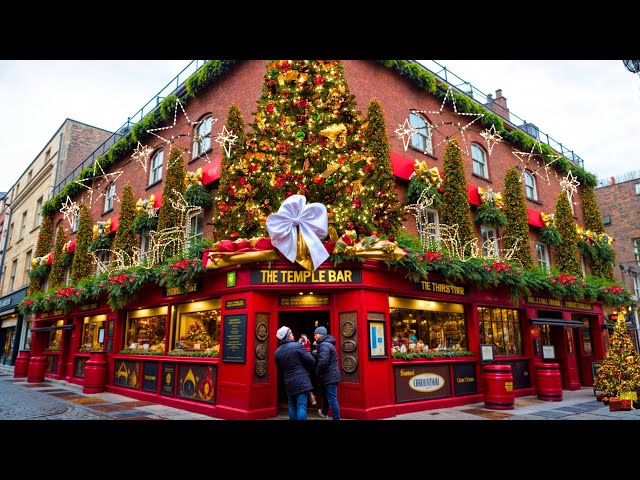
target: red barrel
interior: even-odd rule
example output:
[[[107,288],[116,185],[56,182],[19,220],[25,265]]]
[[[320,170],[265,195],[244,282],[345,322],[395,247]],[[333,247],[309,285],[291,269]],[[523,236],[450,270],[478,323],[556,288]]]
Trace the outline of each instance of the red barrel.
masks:
[[[509,365],[490,364],[484,366],[484,377],[487,387],[485,402],[485,408],[500,410],[513,409],[515,397],[513,390],[513,378],[511,366]]]
[[[105,357],[105,352],[92,352],[86,364],[84,372],[84,380],[83,393],[99,393],[105,391],[107,369],[107,365]]]
[[[27,377],[28,373],[31,356],[31,351],[20,351],[16,359],[14,369],[14,378],[20,378]]]
[[[539,399],[547,401],[562,401],[562,389],[560,369],[558,363],[544,363],[536,365],[536,380]]]
[[[32,356],[29,362],[27,378],[27,383],[37,383],[44,382],[44,379],[46,367],[46,357],[42,356]]]

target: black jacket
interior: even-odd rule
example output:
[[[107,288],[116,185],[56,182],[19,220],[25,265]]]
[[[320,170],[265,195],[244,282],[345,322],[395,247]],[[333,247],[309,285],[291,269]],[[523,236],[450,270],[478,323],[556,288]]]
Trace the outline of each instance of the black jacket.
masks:
[[[321,383],[326,384],[333,384],[341,382],[341,375],[338,363],[337,353],[335,347],[336,339],[331,335],[325,335],[317,341],[317,360],[316,373]]]
[[[286,392],[288,397],[304,392],[313,390],[308,369],[313,366],[315,360],[312,354],[306,350],[304,346],[296,341],[285,338],[281,342],[274,354],[277,368],[283,372]]]

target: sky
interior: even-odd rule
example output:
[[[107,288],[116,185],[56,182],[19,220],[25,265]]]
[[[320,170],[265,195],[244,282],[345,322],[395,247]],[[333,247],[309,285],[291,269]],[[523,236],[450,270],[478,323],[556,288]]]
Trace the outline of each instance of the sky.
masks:
[[[449,71],[451,83],[470,82],[479,92],[495,94],[495,90],[501,89],[511,113],[530,123],[584,160],[584,168],[602,180],[640,170],[640,154],[636,143],[640,137],[640,76],[629,72],[619,60],[436,60]],[[191,62],[184,60],[0,60],[0,96],[3,100],[3,113],[0,117],[0,192],[9,190],[67,118],[112,131],[118,129]],[[429,60],[420,61],[439,74],[440,68]]]

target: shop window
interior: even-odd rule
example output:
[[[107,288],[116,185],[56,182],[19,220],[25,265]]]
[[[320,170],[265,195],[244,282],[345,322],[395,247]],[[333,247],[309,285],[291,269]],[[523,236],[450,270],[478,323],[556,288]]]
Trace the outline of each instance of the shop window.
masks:
[[[193,351],[198,351],[209,352],[213,355],[218,353],[220,338],[221,308],[221,303],[220,299],[210,300],[179,305],[174,308],[174,315],[171,316],[176,319],[172,345],[172,350]]]
[[[58,329],[50,331],[49,336],[49,340],[47,350],[55,351],[59,351],[61,348],[63,331],[61,329]],[[53,325],[60,327],[65,324],[65,320],[59,320]]]
[[[194,130],[194,134],[193,149],[192,147],[193,154],[192,158],[196,158],[209,150],[210,151],[212,123],[212,117],[209,115],[202,119],[196,126]]]
[[[33,321],[30,320],[26,322],[26,332],[24,340],[23,350],[29,351],[31,350],[32,332],[31,330],[33,325]]]
[[[106,322],[106,314],[104,314],[84,318],[82,329],[82,341],[80,347],[80,352],[93,351],[104,351],[104,342]]]
[[[414,130],[411,139],[411,146],[416,149],[428,154],[433,155],[431,131],[431,126],[425,118],[414,112],[410,112],[410,123]]]
[[[128,316],[125,340],[125,347],[134,350],[146,350],[152,352],[164,351],[165,347],[166,329],[166,317],[167,307],[161,307],[153,309],[143,309],[129,312]]]
[[[527,198],[533,200],[538,200],[537,192],[536,183],[534,175],[530,171],[526,170],[524,171],[525,193]]]
[[[415,352],[450,349],[461,350],[467,350],[467,338],[465,321],[464,308],[462,304],[390,297],[390,318],[392,342],[392,350],[411,353]]]
[[[483,178],[488,178],[487,167],[487,158],[485,153],[483,149],[477,144],[473,143],[471,146],[471,150],[473,167],[473,172],[474,174]]]
[[[480,334],[480,344],[491,344],[495,345],[495,351],[496,355],[516,355],[523,354],[523,347],[521,326],[517,309],[513,309],[486,307],[478,307],[478,315]]]

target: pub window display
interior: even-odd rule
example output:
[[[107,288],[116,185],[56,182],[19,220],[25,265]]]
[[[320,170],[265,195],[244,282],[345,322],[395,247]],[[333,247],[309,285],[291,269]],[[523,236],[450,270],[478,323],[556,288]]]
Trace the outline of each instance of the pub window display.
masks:
[[[135,318],[130,318],[128,322],[125,344],[129,349],[154,352],[164,352],[165,344],[165,332],[166,314],[161,314]]]
[[[172,351],[176,352],[196,352],[209,353],[216,357],[219,351],[221,318],[220,299],[180,305],[175,308],[174,318],[176,318],[174,339]]]
[[[522,332],[518,312],[514,309],[487,307],[478,307],[478,315],[480,334],[480,344],[491,344],[495,345],[495,355],[523,355],[523,349]]]
[[[392,298],[390,302],[390,316],[392,349],[392,354],[403,353],[439,352],[452,350],[461,351],[467,351],[467,338],[465,322],[464,307],[459,304],[451,304],[444,302],[434,302],[419,300]],[[395,303],[400,308],[393,308]]]
[[[49,340],[47,350],[54,351],[58,351],[61,349],[62,337],[62,330],[58,329],[50,331],[49,336]],[[64,320],[58,320],[53,326],[64,326]]]
[[[86,317],[84,318],[82,332],[82,341],[80,347],[80,352],[97,351],[104,351],[104,340],[106,321],[106,315],[96,315],[98,316]]]

